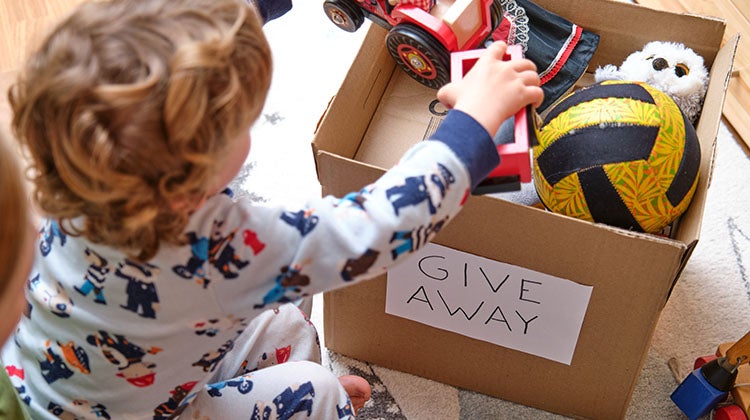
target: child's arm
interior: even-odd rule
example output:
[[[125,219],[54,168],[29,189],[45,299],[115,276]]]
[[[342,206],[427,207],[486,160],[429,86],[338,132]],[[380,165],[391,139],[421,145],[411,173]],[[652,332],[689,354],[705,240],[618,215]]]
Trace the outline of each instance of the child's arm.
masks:
[[[252,268],[240,269],[238,281],[226,282],[227,286],[244,288],[222,291],[227,302],[234,301],[237,309],[251,299],[256,309],[339,287],[380,274],[432,239],[459,211],[472,190],[499,162],[491,135],[505,119],[527,104],[541,102],[542,94],[532,64],[502,61],[505,46],[498,44],[481,57],[462,82],[441,89],[440,98],[453,108],[431,139],[414,144],[397,164],[372,184],[340,198],[330,196],[312,201],[302,208],[290,209],[227,205],[228,197],[221,204],[210,199],[202,209],[210,212],[197,216],[207,222],[219,219],[227,221],[225,233],[239,225],[244,232],[250,231],[259,253],[250,254],[249,247],[235,246]]]

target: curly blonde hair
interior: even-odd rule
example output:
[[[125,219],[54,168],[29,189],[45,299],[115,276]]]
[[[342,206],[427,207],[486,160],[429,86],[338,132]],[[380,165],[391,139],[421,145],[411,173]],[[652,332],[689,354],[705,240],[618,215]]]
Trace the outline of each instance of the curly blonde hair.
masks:
[[[0,242],[2,246],[0,250],[0,297],[11,286],[10,282],[16,278],[16,271],[26,267],[19,267],[22,256],[32,245],[31,225],[32,219],[25,182],[19,165],[20,155],[0,134],[0,191],[3,195],[0,199]],[[0,337],[1,345],[5,337]]]
[[[67,234],[82,235],[91,241],[122,249],[132,258],[143,262],[154,257],[161,243],[182,244],[189,211],[173,203],[202,200],[206,195],[230,142],[243,134],[260,115],[270,84],[272,70],[270,50],[257,12],[241,0],[116,0],[81,4],[51,32],[32,56],[8,95],[14,113],[13,130],[33,160],[33,198],[46,216],[57,219]],[[82,216],[80,223],[69,223]]]

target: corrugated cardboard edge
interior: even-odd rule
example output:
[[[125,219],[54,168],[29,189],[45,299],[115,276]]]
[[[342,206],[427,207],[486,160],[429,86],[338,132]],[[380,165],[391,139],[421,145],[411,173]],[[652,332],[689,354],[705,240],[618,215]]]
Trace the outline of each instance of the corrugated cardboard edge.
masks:
[[[737,34],[717,53],[711,71],[711,76],[709,80],[709,87],[702,111],[700,119],[696,127],[696,131],[702,143],[702,149],[700,179],[700,184],[685,215],[690,215],[690,223],[681,225],[676,239],[686,242],[691,242],[699,237],[707,190],[710,186],[713,169],[716,145],[726,92],[731,76],[732,65],[739,40],[739,34]],[[718,68],[726,68],[724,74],[714,70]]]
[[[709,86],[709,95],[705,98],[704,105],[700,120],[696,130],[700,139],[712,139],[711,154],[702,153],[701,160],[701,183],[705,183],[705,187],[698,187],[686,214],[690,223],[686,225],[680,225],[676,239],[694,238],[688,242],[688,246],[667,298],[671,293],[695,248],[699,240],[708,188],[710,188],[715,160],[719,128],[722,113],[732,72],[733,64],[741,34],[737,33],[727,41],[714,59]],[[726,73],[722,75],[712,70],[715,68],[726,68]]]

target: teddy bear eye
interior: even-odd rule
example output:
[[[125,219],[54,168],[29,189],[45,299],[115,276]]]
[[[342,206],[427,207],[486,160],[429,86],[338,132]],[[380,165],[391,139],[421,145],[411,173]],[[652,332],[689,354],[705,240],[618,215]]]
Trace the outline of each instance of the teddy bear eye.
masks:
[[[675,66],[675,73],[678,77],[682,77],[689,74],[689,69],[685,64],[679,63]]]

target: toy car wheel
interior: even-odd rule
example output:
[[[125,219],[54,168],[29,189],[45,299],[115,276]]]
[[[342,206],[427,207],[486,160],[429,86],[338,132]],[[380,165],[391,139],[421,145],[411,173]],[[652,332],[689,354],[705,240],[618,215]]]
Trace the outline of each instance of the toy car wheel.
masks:
[[[450,73],[450,59],[448,50],[432,36],[424,30],[412,24],[399,24],[392,28],[386,37],[386,44],[390,53],[398,65],[413,78],[425,86],[436,89],[441,87],[449,81]]]
[[[352,0],[326,0],[323,5],[326,14],[331,21],[339,28],[349,32],[354,32],[364,23],[364,15],[360,7],[353,3]]]
[[[728,405],[717,407],[714,412],[713,420],[747,420],[747,417],[744,411],[740,406],[732,404],[733,405]]]
[[[698,369],[707,363],[712,361],[718,357],[715,355],[708,355],[695,358],[693,369]]]

